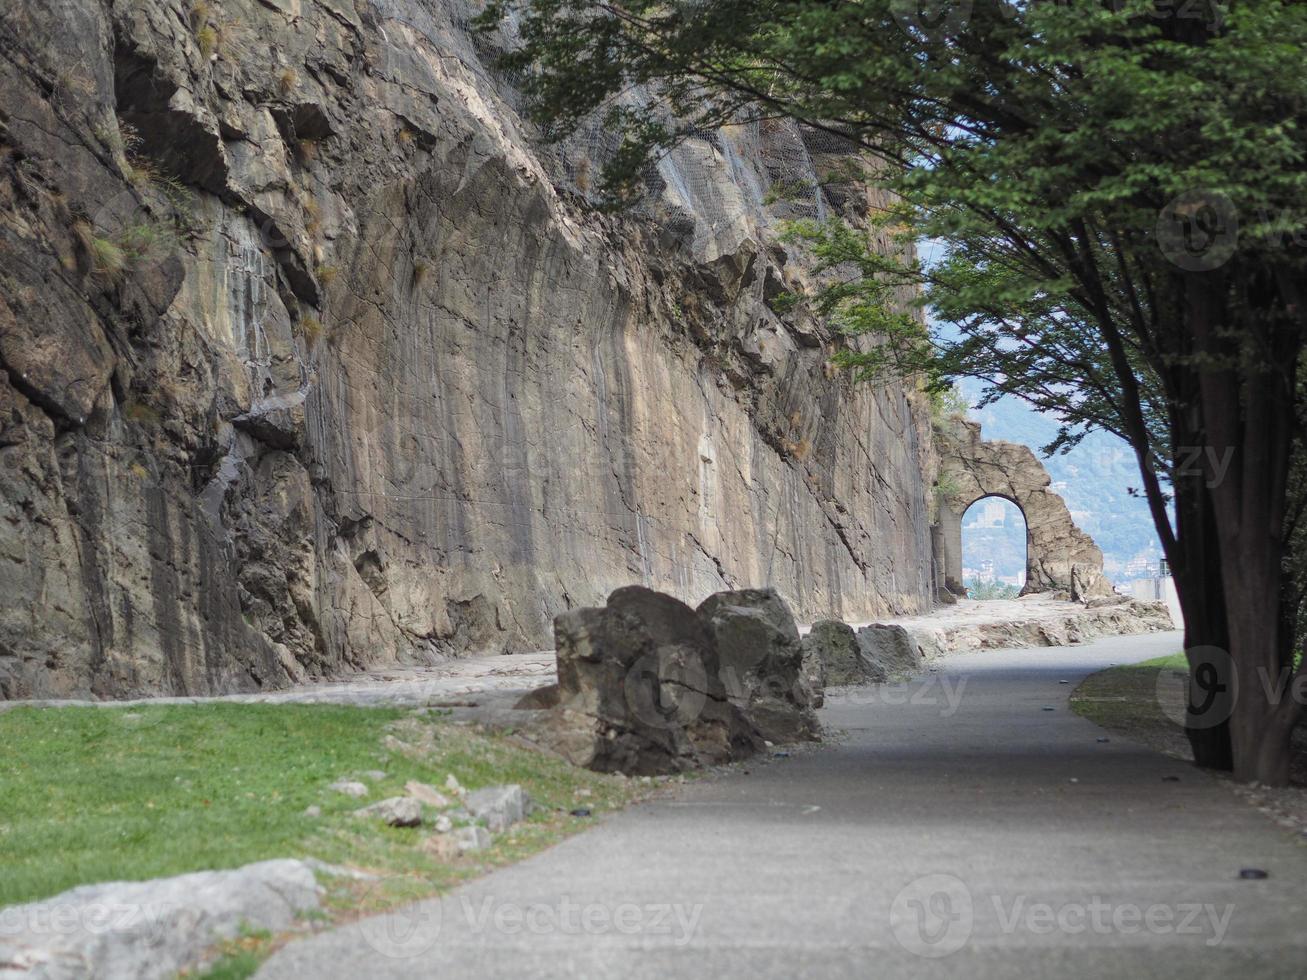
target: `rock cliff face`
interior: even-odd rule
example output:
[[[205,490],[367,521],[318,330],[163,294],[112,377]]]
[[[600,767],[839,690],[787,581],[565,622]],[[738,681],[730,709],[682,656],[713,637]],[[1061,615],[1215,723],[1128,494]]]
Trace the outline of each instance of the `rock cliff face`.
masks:
[[[866,207],[866,191],[821,182],[839,151],[783,124],[704,136],[662,161],[639,214],[602,218],[584,200],[605,144],[602,132],[543,148],[517,116],[512,86],[486,69],[491,53],[464,28],[473,11],[454,0],[28,0],[0,11],[0,647],[0,698],[243,691],[390,661],[426,660],[463,651],[548,647],[553,615],[636,581],[695,602],[722,588],[774,585],[802,618],[865,618],[924,609],[930,600],[930,541],[923,476],[930,448],[922,406],[901,389],[859,390],[828,367],[836,342],[822,324],[774,312],[777,296],[803,282],[803,269],[774,242],[778,217]]]

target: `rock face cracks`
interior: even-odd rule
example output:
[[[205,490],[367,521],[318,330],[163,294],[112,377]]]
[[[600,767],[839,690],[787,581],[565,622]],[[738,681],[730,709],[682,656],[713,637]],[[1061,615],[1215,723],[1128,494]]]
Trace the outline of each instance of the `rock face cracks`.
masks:
[[[599,130],[545,147],[519,117],[513,86],[487,68],[501,39],[468,35],[476,5],[460,0],[35,0],[0,9],[0,516],[0,698],[199,694],[267,688],[375,664],[431,661],[453,653],[546,648],[554,617],[637,581],[695,602],[716,590],[771,584],[802,618],[864,619],[923,611],[931,600],[929,512],[921,473],[931,450],[922,399],[900,388],[860,389],[829,368],[840,339],[775,300],[805,285],[804,264],[775,244],[778,220],[867,210],[869,192],[840,183],[842,149],[794,126],[771,122],[693,139],[662,162],[638,213],[615,219],[588,206],[589,183],[611,141]]]
[[[1051,478],[1030,449],[1022,444],[982,440],[979,424],[956,419],[934,437],[939,459],[939,508],[937,564],[943,575],[943,587],[956,594],[964,594],[962,575],[961,520],[968,507],[986,496],[1000,496],[1020,507],[1027,525],[1027,574],[1022,594],[1041,592],[1063,592],[1076,599],[1111,595],[1113,590],[1103,575],[1103,554],[1093,540],[1076,526],[1062,498],[1049,489]]]

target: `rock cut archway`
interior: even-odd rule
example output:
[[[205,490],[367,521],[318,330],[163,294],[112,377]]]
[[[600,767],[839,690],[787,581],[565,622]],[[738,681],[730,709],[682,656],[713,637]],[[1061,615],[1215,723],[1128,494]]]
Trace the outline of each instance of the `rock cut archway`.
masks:
[[[1015,591],[1024,587],[1028,552],[1028,533],[1024,514],[1016,503],[1004,496],[990,495],[977,499],[961,515],[961,547],[963,562],[963,584],[968,586],[968,593],[974,595],[971,585],[981,586],[987,580],[995,586],[1015,586]],[[968,577],[973,573],[976,577],[973,584]]]
[[[941,461],[937,485],[939,512],[936,533],[936,558],[945,589],[956,595],[963,595],[961,529],[963,515],[972,504],[986,497],[1002,497],[1014,503],[1024,515],[1027,530],[1026,581],[1021,593],[1064,592],[1077,599],[1113,593],[1103,574],[1103,554],[1093,540],[1075,524],[1062,498],[1048,488],[1052,479],[1031,450],[1022,444],[982,440],[980,424],[958,419],[936,434],[936,447]]]

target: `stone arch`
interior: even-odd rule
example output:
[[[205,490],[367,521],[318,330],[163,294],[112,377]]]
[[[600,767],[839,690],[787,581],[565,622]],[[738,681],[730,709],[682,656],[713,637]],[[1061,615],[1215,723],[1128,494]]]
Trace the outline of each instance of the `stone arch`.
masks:
[[[1049,489],[1052,479],[1031,450],[1022,444],[981,439],[980,424],[958,419],[936,434],[936,449],[939,456],[938,517],[935,536],[938,584],[954,596],[966,593],[962,585],[961,522],[969,506],[986,497],[998,496],[1012,501],[1022,512],[1027,528],[1026,583],[1021,593],[1062,592],[1076,599],[1113,593],[1103,574],[1103,555],[1092,539],[1076,525],[1062,498]]]

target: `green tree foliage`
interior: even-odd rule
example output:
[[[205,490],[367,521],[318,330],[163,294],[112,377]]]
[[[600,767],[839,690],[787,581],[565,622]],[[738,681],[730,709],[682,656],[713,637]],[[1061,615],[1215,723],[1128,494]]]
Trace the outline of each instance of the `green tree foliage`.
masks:
[[[938,428],[954,419],[968,417],[970,406],[961,389],[954,385],[946,387],[938,387],[931,390],[929,396],[932,425]]]
[[[1288,736],[1302,711],[1289,695],[1300,606],[1290,543],[1301,537],[1300,466],[1293,450],[1305,417],[1299,373],[1307,315],[1306,239],[1307,4],[1278,0],[1237,0],[1200,6],[1163,0],[1075,0],[1063,3],[944,0],[923,16],[914,0],[592,3],[587,0],[491,0],[482,23],[490,28],[512,13],[515,40],[507,57],[545,131],[558,135],[600,112],[622,136],[621,148],[604,167],[604,184],[615,201],[631,195],[650,157],[690,131],[781,115],[839,136],[864,151],[874,173],[899,202],[862,229],[802,226],[818,259],[847,276],[817,301],[847,330],[885,338],[843,357],[863,378],[921,370],[935,386],[950,377],[980,377],[993,397],[1012,394],[1066,420],[1056,445],[1070,444],[1097,427],[1124,437],[1139,457],[1140,488],[1177,577],[1195,682],[1216,677],[1217,700],[1196,692],[1209,717],[1191,711],[1190,736],[1198,761],[1274,784],[1288,780]],[[957,325],[958,341],[932,345],[919,320],[896,313],[890,299],[902,283],[918,283],[940,318]],[[885,260],[872,237],[886,229],[942,244],[945,257],[930,266]]]
[[[975,579],[965,583],[968,598],[976,600],[1004,600],[1017,598],[1019,591],[1014,585],[990,579]]]
[[[915,267],[904,258],[913,254],[910,246],[890,255],[875,248],[869,231],[838,219],[822,223],[803,221],[789,223],[785,239],[802,243],[814,259],[813,274],[829,283],[811,300],[815,310],[847,337],[870,337],[876,342],[859,348],[842,348],[831,358],[837,366],[851,370],[857,381],[872,382],[921,375],[929,392],[941,396],[952,388],[944,379],[922,318],[913,311],[900,309],[894,298],[905,282],[915,276]]]

